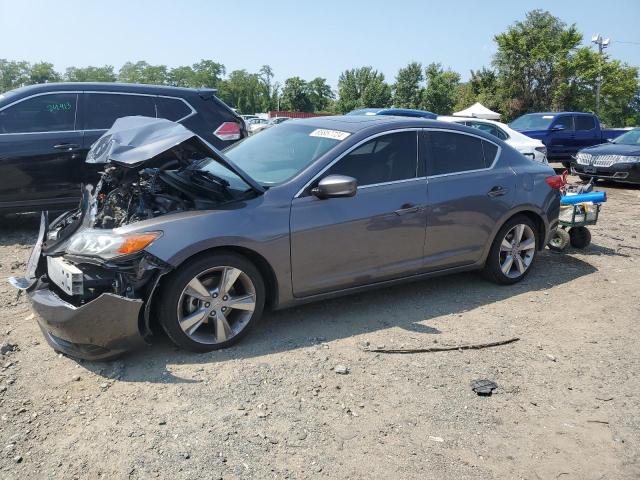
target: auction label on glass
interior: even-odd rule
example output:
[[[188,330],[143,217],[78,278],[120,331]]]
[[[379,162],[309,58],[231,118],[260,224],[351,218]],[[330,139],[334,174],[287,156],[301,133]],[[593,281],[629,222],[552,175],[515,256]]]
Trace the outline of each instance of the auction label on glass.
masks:
[[[337,140],[343,140],[348,137],[350,133],[336,130],[326,129],[316,129],[309,134],[309,136],[316,137],[327,138]]]

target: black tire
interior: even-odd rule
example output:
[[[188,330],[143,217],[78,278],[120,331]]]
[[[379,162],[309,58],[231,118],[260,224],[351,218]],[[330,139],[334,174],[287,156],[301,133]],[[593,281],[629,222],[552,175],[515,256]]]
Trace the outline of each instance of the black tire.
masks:
[[[583,226],[574,227],[569,230],[570,242],[573,247],[579,249],[583,249],[587,247],[591,242],[591,235],[589,229]]]
[[[558,252],[564,251],[570,242],[570,236],[568,232],[564,229],[558,228],[551,239],[548,244],[549,249]]]
[[[175,345],[189,351],[200,353],[226,348],[241,340],[260,319],[263,312],[265,301],[265,288],[263,279],[257,268],[243,256],[233,253],[222,252],[206,255],[202,255],[188,261],[163,280],[163,286],[158,304],[156,306],[160,323],[168,336]],[[242,330],[227,340],[217,343],[201,343],[189,337],[180,326],[178,316],[179,303],[184,289],[190,281],[203,272],[221,266],[232,267],[240,270],[248,276],[252,283],[255,290],[255,308],[250,318]]]
[[[507,221],[501,228],[494,239],[483,269],[482,274],[485,278],[495,283],[505,285],[515,284],[527,276],[531,270],[537,254],[539,233],[535,224],[530,218],[524,215],[516,215]],[[506,275],[502,270],[500,260],[500,249],[502,242],[505,237],[515,226],[521,224],[525,224],[533,231],[535,240],[535,246],[533,250],[533,257],[527,269],[519,276],[514,278]]]
[[[571,162],[569,161],[563,161],[562,164],[565,169],[570,170],[571,166]]]
[[[579,179],[584,182],[587,183],[590,181],[592,177],[587,176],[583,175],[579,175]]]

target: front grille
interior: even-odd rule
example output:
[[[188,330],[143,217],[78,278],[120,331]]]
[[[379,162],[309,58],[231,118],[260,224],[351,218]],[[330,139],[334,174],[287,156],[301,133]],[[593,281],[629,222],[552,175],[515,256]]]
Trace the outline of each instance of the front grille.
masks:
[[[583,165],[593,166],[600,167],[610,167],[614,164],[627,161],[625,156],[617,155],[594,155],[583,153],[579,153],[576,158],[578,164]]]

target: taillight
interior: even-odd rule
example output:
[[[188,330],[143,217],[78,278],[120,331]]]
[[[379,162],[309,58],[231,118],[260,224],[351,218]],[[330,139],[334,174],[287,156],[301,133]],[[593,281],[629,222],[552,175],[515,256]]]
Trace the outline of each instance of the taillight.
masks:
[[[239,124],[235,122],[224,122],[213,132],[216,137],[223,141],[227,141],[238,140],[241,138],[241,129]]]
[[[561,189],[566,185],[568,172],[566,170],[560,175],[550,176],[545,178],[545,182],[553,189]]]

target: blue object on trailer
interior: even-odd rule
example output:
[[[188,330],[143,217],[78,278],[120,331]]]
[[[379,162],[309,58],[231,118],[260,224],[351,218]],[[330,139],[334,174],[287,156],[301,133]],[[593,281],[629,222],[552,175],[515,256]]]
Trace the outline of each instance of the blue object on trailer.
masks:
[[[606,192],[590,192],[590,193],[571,195],[561,197],[560,201],[562,205],[574,205],[580,203],[590,202],[597,203],[601,203],[606,202]]]

